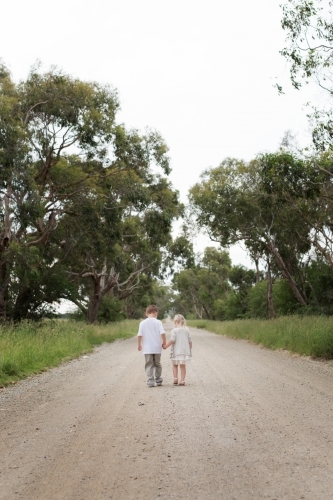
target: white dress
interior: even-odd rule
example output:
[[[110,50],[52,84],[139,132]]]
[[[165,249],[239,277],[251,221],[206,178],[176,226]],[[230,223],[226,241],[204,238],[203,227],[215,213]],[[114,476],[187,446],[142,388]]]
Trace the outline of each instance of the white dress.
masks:
[[[170,340],[175,342],[171,345],[170,358],[173,365],[187,364],[190,362],[192,355],[190,344],[192,342],[190,334],[187,328],[182,327],[180,328],[174,328],[171,332],[171,336]]]

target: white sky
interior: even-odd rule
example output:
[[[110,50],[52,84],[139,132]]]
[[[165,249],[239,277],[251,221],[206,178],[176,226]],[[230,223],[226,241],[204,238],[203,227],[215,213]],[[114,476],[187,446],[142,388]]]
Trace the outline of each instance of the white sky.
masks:
[[[301,144],[311,141],[304,106],[310,92],[292,90],[285,61],[279,54],[284,45],[285,35],[280,26],[281,13],[280,0],[235,0],[228,2],[220,0],[94,0],[58,0],[52,3],[41,0],[12,0],[1,4],[0,55],[16,80],[26,77],[30,67],[39,58],[47,70],[50,65],[56,65],[75,77],[111,84],[118,89],[122,108],[117,118],[128,127],[143,129],[148,126],[159,131],[169,146],[173,172],[171,177],[174,187],[180,191],[182,201],[186,201],[187,190],[199,180],[200,173],[209,166],[217,166],[227,155],[250,160],[259,152],[276,150],[287,128],[296,133]],[[239,249],[231,249],[233,263],[250,264]],[[273,86],[277,81],[284,86],[287,95],[279,96]],[[202,248],[208,242],[203,238],[197,241],[196,248]]]

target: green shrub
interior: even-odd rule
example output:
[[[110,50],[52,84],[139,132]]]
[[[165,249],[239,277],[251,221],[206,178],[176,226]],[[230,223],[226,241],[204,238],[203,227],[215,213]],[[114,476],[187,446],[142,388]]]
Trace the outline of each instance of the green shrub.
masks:
[[[333,317],[317,316],[302,316],[294,315],[292,316],[282,316],[273,320],[255,319],[245,319],[241,320],[220,322],[206,320],[204,323],[199,320],[192,320],[188,321],[188,325],[200,328],[204,328],[212,332],[228,336],[234,338],[246,339],[272,349],[286,349],[292,352],[323,359],[333,359]]]
[[[104,295],[99,311],[98,316],[98,321],[103,323],[116,322],[125,319],[125,315],[123,309],[123,302],[119,300],[119,299],[115,297],[111,297],[110,295]]]
[[[94,346],[106,342],[112,342],[119,338],[127,338],[137,334],[138,320],[129,320],[103,325],[88,325],[84,323],[62,320],[53,321],[49,320],[39,324],[26,322],[15,325],[0,326],[0,387],[11,382],[59,365],[63,362],[74,358],[91,351]]]
[[[196,325],[195,323],[196,328],[202,329],[206,329],[207,327],[207,322],[205,321],[199,320],[195,320]]]
[[[290,287],[286,281],[281,279],[276,281],[273,286],[272,294],[275,311],[278,316],[293,314],[298,310],[299,304],[295,298],[292,292]]]
[[[248,317],[253,318],[266,318],[267,312],[266,300],[267,294],[267,281],[262,281],[257,283],[253,288],[249,290],[247,299],[248,309],[247,313]]]

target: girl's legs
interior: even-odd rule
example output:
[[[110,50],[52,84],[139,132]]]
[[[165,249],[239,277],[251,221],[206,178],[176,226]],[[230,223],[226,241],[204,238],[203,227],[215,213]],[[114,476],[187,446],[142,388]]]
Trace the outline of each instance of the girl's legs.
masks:
[[[186,366],[185,364],[181,364],[180,367],[181,378],[181,382],[185,382],[186,370]]]
[[[178,365],[172,365],[172,366],[174,381],[177,380],[178,382]]]

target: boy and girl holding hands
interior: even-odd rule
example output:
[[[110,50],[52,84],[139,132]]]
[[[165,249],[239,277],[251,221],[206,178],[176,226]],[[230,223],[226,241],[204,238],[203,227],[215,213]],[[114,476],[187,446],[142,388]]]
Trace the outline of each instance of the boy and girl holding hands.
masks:
[[[162,372],[161,358],[162,348],[166,349],[171,346],[170,358],[171,358],[174,380],[173,385],[185,386],[186,366],[190,361],[191,357],[192,342],[190,334],[186,326],[185,318],[181,314],[177,314],[174,318],[174,323],[175,327],[171,332],[170,342],[166,342],[166,335],[161,321],[157,319],[158,313],[158,308],[154,305],[149,305],[146,310],[146,319],[140,323],[138,334],[138,350],[144,354],[145,358],[145,369],[147,377],[147,383],[148,387],[161,386],[163,381],[161,376]],[[180,369],[180,381],[178,385],[178,366]]]

